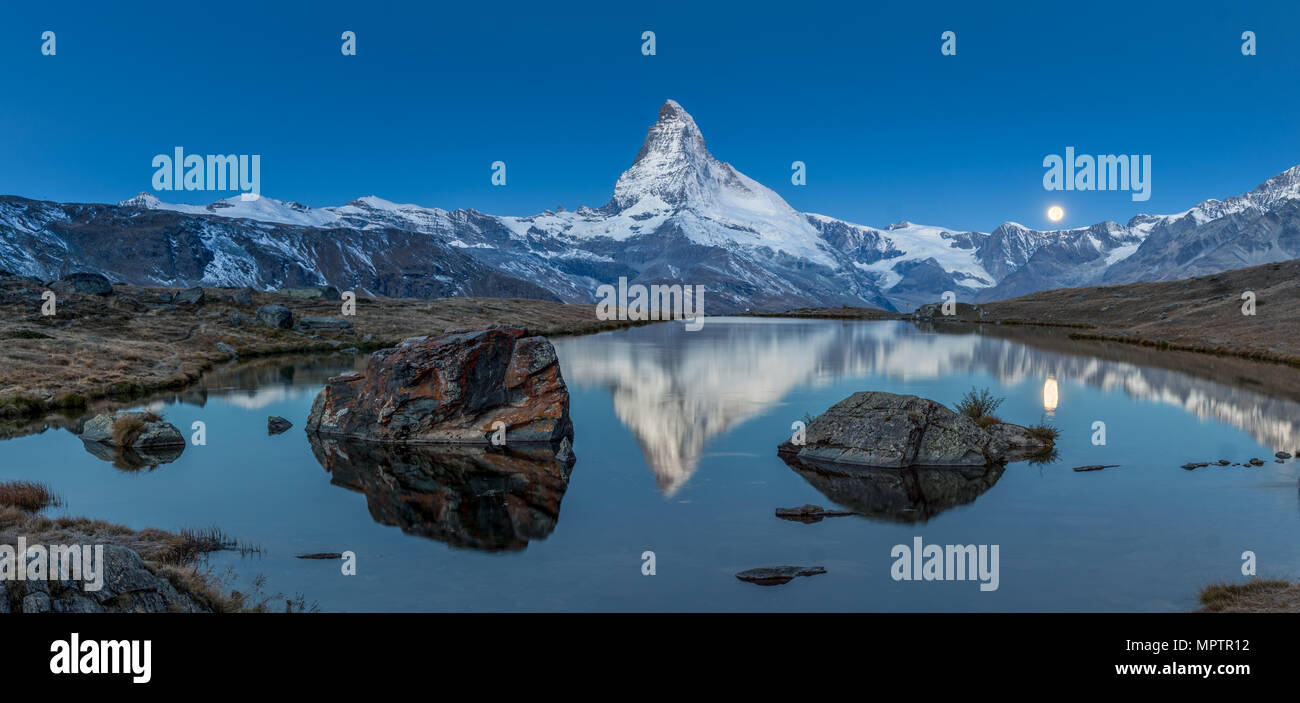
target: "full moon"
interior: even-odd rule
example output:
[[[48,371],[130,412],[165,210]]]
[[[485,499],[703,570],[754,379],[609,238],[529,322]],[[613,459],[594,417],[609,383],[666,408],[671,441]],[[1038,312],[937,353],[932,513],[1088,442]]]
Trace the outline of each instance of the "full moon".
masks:
[[[1064,211],[1062,207],[1055,205],[1049,207],[1046,213],[1049,220],[1056,222],[1060,221],[1064,216]]]

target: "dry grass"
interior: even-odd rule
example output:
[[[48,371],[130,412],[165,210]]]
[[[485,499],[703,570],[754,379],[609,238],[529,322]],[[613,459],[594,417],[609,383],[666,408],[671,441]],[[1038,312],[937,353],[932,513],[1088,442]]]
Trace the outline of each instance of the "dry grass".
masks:
[[[976,322],[987,325],[1075,328],[1072,339],[1120,342],[1163,350],[1189,351],[1300,366],[1300,259],[1176,281],[1140,283],[1047,290],[1003,301],[980,303],[973,314],[960,314],[951,319],[938,316],[931,321],[938,327]],[[774,316],[849,319],[899,319],[901,315],[868,308],[822,308],[795,310]],[[1256,293],[1256,315],[1244,315],[1241,294],[1248,290]]]
[[[0,503],[0,544],[14,544],[20,534],[33,543],[56,544],[114,544],[138,552],[149,570],[166,577],[173,586],[213,612],[269,612],[273,610],[300,612],[318,609],[300,596],[287,600],[283,594],[262,595],[262,578],[254,578],[252,591],[246,594],[230,590],[228,584],[235,577],[229,569],[222,575],[211,573],[202,563],[202,555],[216,550],[237,548],[234,541],[216,527],[193,530],[187,529],[177,533],[154,528],[138,530],[117,523],[78,517],[48,518],[20,508]]]
[[[990,415],[982,415],[976,419],[976,423],[980,428],[985,429],[993,425],[1002,423],[1002,420],[996,416]]]
[[[45,485],[40,483],[26,481],[0,482],[0,507],[10,507],[29,512],[36,512],[47,507],[62,505],[62,500]]]
[[[140,418],[132,416],[123,416],[114,421],[112,435],[113,441],[117,447],[127,447],[132,445],[145,426],[145,422]]]
[[[994,421],[998,420],[992,415],[1002,404],[1005,399],[993,396],[988,388],[977,390],[973,387],[955,406],[956,411],[978,421],[987,417],[992,417]],[[994,423],[990,422],[981,426],[986,427]]]
[[[1026,429],[1028,434],[1035,439],[1045,442],[1054,443],[1059,436],[1059,429],[1049,424],[1030,425]]]
[[[366,351],[391,346],[406,337],[440,333],[455,328],[501,324],[518,325],[542,335],[582,334],[628,326],[636,323],[598,320],[592,305],[571,305],[537,300],[452,298],[432,300],[360,298],[357,302],[353,332],[282,330],[259,324],[254,316],[261,305],[276,304],[290,308],[296,317],[341,317],[340,303],[301,299],[274,293],[254,292],[251,306],[220,299],[223,289],[206,289],[208,302],[197,308],[165,304],[158,298],[163,289],[116,285],[111,296],[70,295],[60,298],[57,316],[42,317],[35,284],[21,279],[0,279],[0,307],[13,312],[0,318],[0,417],[30,417],[61,408],[80,408],[100,398],[127,400],[155,391],[184,388],[211,367],[230,359],[215,347],[221,341],[237,350],[241,358],[294,353],[328,353],[351,346]],[[231,319],[236,313],[244,319],[239,325]]]
[[[1244,584],[1214,583],[1202,588],[1198,597],[1203,606],[1199,612],[1281,612],[1300,613],[1300,585],[1285,580],[1256,578]]]
[[[1142,283],[1045,291],[1005,301],[983,304],[986,322],[994,320],[1025,324],[1071,324],[1092,328],[1072,335],[1076,338],[1126,342],[1155,348],[1218,354],[1300,365],[1300,259],[1240,269],[1181,281]],[[1256,315],[1243,315],[1241,294],[1248,289],[1256,294]]]

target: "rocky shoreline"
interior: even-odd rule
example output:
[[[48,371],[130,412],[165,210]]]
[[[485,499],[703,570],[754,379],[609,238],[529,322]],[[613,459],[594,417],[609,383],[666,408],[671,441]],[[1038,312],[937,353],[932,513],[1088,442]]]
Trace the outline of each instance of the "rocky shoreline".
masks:
[[[0,581],[0,613],[90,613],[113,612],[166,613],[270,612],[270,602],[285,603],[285,610],[311,610],[302,597],[287,601],[280,593],[259,599],[259,594],[228,590],[222,578],[205,569],[204,554],[236,547],[217,531],[184,531],[180,534],[152,528],[138,530],[105,521],[71,517],[47,518],[37,510],[27,510],[14,506],[0,505],[0,545],[77,546],[96,555],[91,561],[83,555],[81,564],[94,563],[95,583],[89,583],[90,568],[81,574],[81,580],[65,580],[52,573],[23,579],[8,571]]]
[[[345,316],[339,290],[322,286],[267,292],[244,288],[154,288],[111,283],[96,274],[72,274],[58,281],[44,282],[0,272],[0,307],[13,312],[0,319],[0,421],[21,420],[58,412],[78,417],[96,403],[127,402],[155,392],[185,389],[215,366],[260,357],[293,354],[359,353],[394,346],[402,339],[464,327],[516,324],[542,336],[585,334],[638,325],[644,322],[597,319],[595,307],[537,300],[454,298],[429,300],[356,298],[354,313]],[[45,290],[55,293],[54,315],[43,315]]]

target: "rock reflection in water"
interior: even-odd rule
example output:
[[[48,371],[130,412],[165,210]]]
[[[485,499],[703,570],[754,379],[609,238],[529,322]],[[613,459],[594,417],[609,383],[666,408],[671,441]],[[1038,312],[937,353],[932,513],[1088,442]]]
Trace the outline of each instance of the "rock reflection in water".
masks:
[[[132,472],[147,468],[151,471],[162,465],[171,463],[179,459],[185,449],[185,445],[177,446],[133,447],[129,446],[118,447],[96,442],[84,442],[83,445],[87,452],[99,459],[113,464],[113,466],[123,471]]]
[[[892,468],[840,465],[799,460],[793,456],[782,455],[784,462],[830,500],[841,507],[874,519],[900,523],[923,523],[946,510],[971,503],[997,483],[1005,469],[1000,464],[983,467]]]
[[[406,533],[441,541],[456,547],[490,551],[523,550],[531,540],[545,539],[555,528],[574,461],[571,451],[554,449],[546,445],[500,448],[481,446],[414,445],[383,444],[308,436],[318,462],[331,474],[331,483],[365,494],[370,514],[377,523],[398,527]]]

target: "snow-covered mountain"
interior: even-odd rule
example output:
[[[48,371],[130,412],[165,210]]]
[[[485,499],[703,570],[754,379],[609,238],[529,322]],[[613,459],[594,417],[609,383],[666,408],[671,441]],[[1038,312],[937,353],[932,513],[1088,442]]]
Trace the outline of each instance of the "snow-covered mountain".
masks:
[[[611,200],[601,208],[562,209],[521,217],[397,204],[372,195],[321,209],[265,197],[248,202],[237,196],[202,206],[169,204],[146,192],[113,206],[46,203],[0,197],[0,269],[49,279],[74,270],[98,270],[115,279],[139,283],[277,286],[319,281],[376,295],[516,295],[592,303],[598,286],[626,277],[631,283],[704,285],[707,313],[847,304],[903,310],[955,291],[959,300],[992,301],[1044,289],[1096,283],[1170,279],[1300,257],[1300,166],[1283,173],[1243,196],[1207,201],[1176,215],[1139,215],[1124,225],[1112,222],[1065,230],[1034,230],[1009,221],[986,233],[901,222],[881,229],[795,210],[777,194],[712,156],[694,119],[675,101],[664,102],[631,166],[615,182]]]

